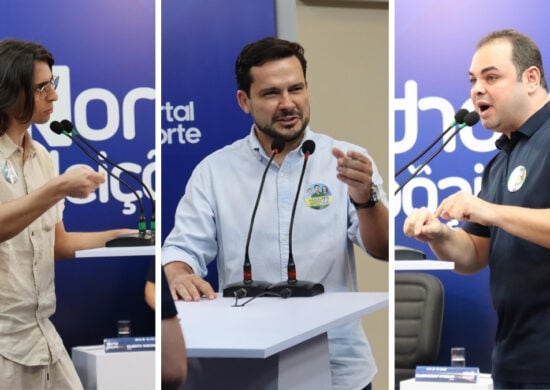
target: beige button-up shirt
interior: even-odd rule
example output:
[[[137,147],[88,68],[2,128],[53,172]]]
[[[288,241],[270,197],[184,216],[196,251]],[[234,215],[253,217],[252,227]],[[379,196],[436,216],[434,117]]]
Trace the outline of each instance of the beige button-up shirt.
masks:
[[[28,366],[48,364],[57,360],[60,352],[64,347],[62,341],[49,318],[55,312],[56,302],[54,283],[54,257],[55,225],[62,220],[62,213],[64,204],[61,200],[13,238],[0,243],[0,354],[10,360]],[[4,204],[32,192],[57,175],[49,154],[43,146],[33,140],[28,132],[25,137],[25,148],[20,148],[6,135],[0,137],[0,202]]]

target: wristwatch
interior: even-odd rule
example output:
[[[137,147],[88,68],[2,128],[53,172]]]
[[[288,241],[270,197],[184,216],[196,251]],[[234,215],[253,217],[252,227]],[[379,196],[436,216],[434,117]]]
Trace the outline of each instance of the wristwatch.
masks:
[[[379,191],[377,186],[373,183],[371,187],[370,197],[368,201],[363,203],[356,203],[351,196],[349,197],[351,202],[357,210],[358,209],[363,209],[370,208],[374,207],[379,200]]]

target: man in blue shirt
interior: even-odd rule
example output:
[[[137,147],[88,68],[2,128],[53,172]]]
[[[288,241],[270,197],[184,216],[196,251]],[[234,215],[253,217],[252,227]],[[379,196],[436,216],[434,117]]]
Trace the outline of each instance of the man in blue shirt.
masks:
[[[248,136],[211,154],[195,168],[176,211],[175,226],[164,243],[162,259],[174,299],[199,300],[202,296],[213,299],[217,296],[209,283],[203,279],[207,273],[206,265],[216,258],[220,288],[243,280],[243,262],[247,233],[260,179],[271,155],[271,144],[277,136],[285,140],[285,148],[276,154],[267,174],[260,204],[257,211],[250,250],[254,279],[274,283],[287,280],[287,268],[291,212],[304,158],[301,146],[306,139],[316,143],[315,153],[309,158],[296,212],[292,244],[299,279],[322,283],[327,291],[357,291],[353,243],[378,258],[388,259],[388,213],[386,196],[382,189],[382,179],[374,163],[363,148],[313,132],[308,127],[310,112],[306,75],[306,62],[303,49],[299,44],[273,38],[265,38],[244,47],[236,61],[237,97],[240,108],[252,116],[254,123]],[[369,385],[377,370],[360,322],[356,321],[329,332],[329,348],[334,389],[362,389]],[[309,190],[312,185],[326,187],[328,196],[322,206],[312,205]]]
[[[434,213],[424,208],[413,211],[404,223],[404,234],[429,243],[435,254],[440,258],[454,261],[456,270],[461,273],[474,273],[489,265],[491,297],[499,319],[492,359],[492,373],[495,389],[533,389],[550,388],[550,359],[548,352],[550,345],[550,288],[550,203],[548,175],[550,171],[550,104],[540,51],[530,38],[514,30],[502,30],[490,34],[480,41],[470,66],[471,98],[485,128],[502,134],[496,145],[501,150],[488,164],[483,174],[482,187],[478,197],[461,191],[445,199]],[[456,219],[465,222],[461,229],[451,229],[437,218]]]

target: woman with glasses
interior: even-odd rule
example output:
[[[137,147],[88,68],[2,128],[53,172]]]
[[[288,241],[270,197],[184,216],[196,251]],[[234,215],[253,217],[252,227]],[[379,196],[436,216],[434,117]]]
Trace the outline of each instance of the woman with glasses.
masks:
[[[0,308],[0,387],[14,389],[50,388],[55,389],[77,389],[82,387],[70,358],[57,332],[49,318],[55,313],[54,259],[73,258],[76,250],[105,246],[105,242],[121,234],[132,232],[129,228],[89,233],[70,233],[65,230],[62,218],[65,196],[85,198],[104,182],[104,175],[81,166],[58,176],[47,150],[32,138],[27,129],[33,124],[43,124],[49,122],[57,97],[56,88],[60,79],[52,74],[53,56],[47,49],[39,44],[11,39],[0,40]]]

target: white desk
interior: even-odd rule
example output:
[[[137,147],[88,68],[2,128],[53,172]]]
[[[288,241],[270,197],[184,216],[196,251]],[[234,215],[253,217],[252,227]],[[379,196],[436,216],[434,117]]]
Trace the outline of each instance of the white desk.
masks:
[[[75,252],[75,257],[78,258],[106,257],[116,257],[139,256],[155,256],[155,246],[152,245],[150,246],[119,247],[106,247],[84,250],[80,250]]]
[[[219,297],[213,301],[203,300],[199,302],[176,302],[186,343],[189,362],[188,388],[227,389],[231,388],[248,389],[331,389],[328,353],[327,331],[388,306],[388,293],[325,293],[314,297],[285,299],[269,297],[259,298],[242,307],[232,307],[235,299]]]
[[[110,390],[114,389],[127,390],[149,390],[155,388],[155,351],[114,352],[110,353],[105,353],[103,344],[96,346],[74,347],[72,350],[72,359],[78,374],[85,390]]]
[[[439,382],[415,381],[414,378],[403,381],[400,382],[400,389],[403,390],[459,390],[492,390],[493,388],[492,379],[490,374],[479,374],[477,383],[474,384],[470,383],[461,383]]]
[[[395,260],[394,263],[394,270],[398,271],[411,270],[454,270],[454,262],[449,261],[431,260]]]

